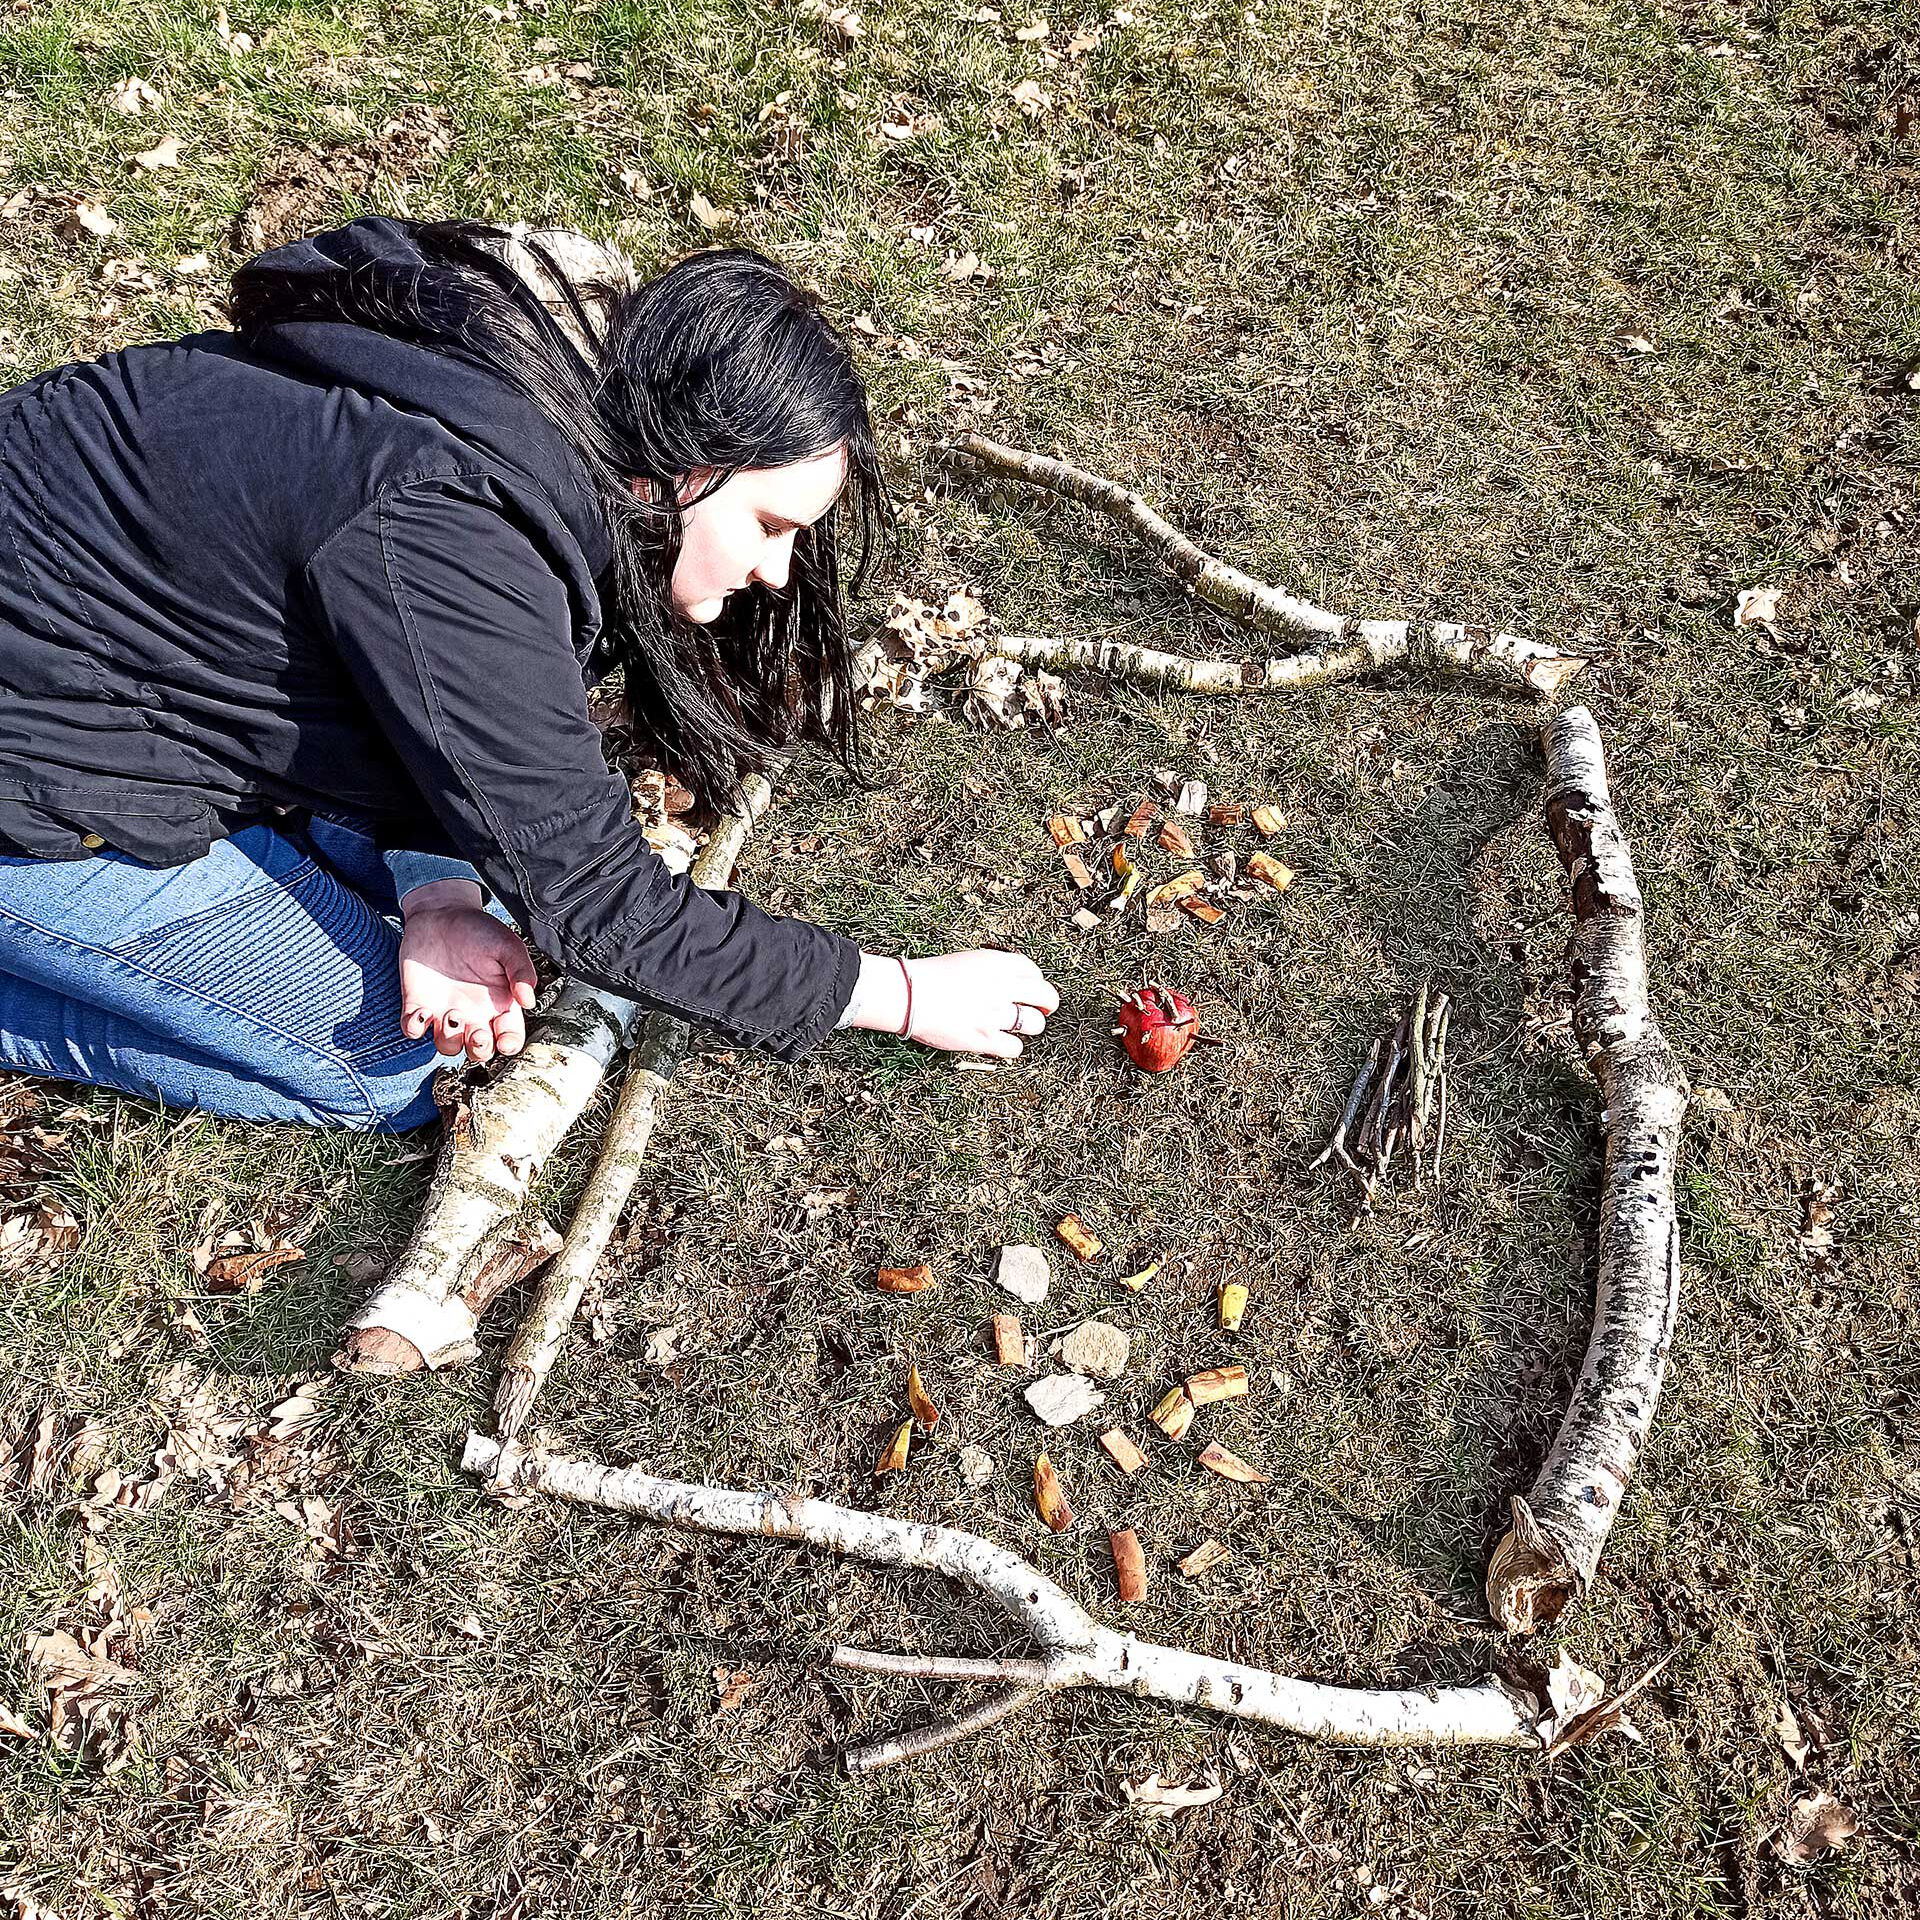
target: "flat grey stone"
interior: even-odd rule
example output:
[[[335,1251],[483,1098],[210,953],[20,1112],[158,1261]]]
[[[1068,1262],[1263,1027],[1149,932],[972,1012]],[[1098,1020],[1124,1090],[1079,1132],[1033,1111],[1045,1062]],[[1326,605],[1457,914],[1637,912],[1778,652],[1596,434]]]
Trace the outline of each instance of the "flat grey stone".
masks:
[[[1084,1376],[1074,1372],[1045,1376],[1025,1389],[1024,1397],[1032,1411],[1047,1427],[1065,1427],[1102,1405],[1105,1396]]]
[[[997,1256],[992,1277],[1010,1295],[1028,1305],[1040,1304],[1046,1298],[1050,1283],[1050,1266],[1045,1250],[1030,1245],[1010,1245],[1001,1247]]]
[[[1073,1372],[1105,1379],[1116,1379],[1126,1368],[1130,1347],[1130,1337],[1123,1329],[1094,1318],[1075,1328],[1058,1343],[1057,1352],[1063,1364]]]

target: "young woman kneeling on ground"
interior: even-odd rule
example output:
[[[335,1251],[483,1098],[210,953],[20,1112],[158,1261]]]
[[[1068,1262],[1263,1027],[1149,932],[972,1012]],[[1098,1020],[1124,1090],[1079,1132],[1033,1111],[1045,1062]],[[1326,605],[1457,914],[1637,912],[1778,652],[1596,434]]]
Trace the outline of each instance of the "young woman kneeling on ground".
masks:
[[[520,1048],[535,974],[515,922],[564,972],[791,1061],[843,1024],[900,1033],[935,1047],[1014,1057],[1058,1003],[1031,960],[991,949],[902,960],[671,874],[645,839],[588,712],[588,684],[620,667],[638,740],[707,807],[727,806],[774,751],[811,739],[859,765],[837,542],[845,532],[863,577],[886,509],[864,391],[842,338],[778,267],[745,250],[696,254],[644,284],[571,281],[552,254],[492,228],[368,218],[258,257],[235,277],[232,330],[133,348],[43,374],[0,396],[0,1064],[251,1119],[403,1130],[433,1117],[432,1071],[450,1055],[482,1061]]]

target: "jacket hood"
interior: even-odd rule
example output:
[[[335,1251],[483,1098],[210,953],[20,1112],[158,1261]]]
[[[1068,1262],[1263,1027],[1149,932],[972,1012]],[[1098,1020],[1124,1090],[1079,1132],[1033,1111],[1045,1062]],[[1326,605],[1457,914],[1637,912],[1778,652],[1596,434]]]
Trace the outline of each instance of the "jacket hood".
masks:
[[[594,576],[603,574],[612,557],[605,519],[582,459],[540,408],[453,344],[429,347],[398,340],[370,326],[334,320],[279,322],[250,337],[249,344],[258,354],[305,376],[349,387],[433,418],[542,488],[574,536]],[[444,279],[450,325],[457,291],[451,277],[424,255],[405,223],[377,215],[311,235],[256,257],[247,266],[317,282],[351,272],[361,287],[377,294],[383,283],[416,292],[423,277]],[[537,265],[524,249],[525,229],[513,229],[498,250],[554,312],[551,280],[530,278]]]

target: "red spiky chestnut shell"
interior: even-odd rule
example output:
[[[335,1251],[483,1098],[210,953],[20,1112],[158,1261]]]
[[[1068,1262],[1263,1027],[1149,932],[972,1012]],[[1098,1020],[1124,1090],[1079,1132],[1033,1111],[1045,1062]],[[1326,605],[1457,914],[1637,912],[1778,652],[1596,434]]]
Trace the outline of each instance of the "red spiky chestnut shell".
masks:
[[[1119,1026],[1115,1030],[1132,1062],[1147,1072],[1160,1073],[1174,1068],[1194,1044],[1199,1026],[1197,1011],[1185,997],[1160,983],[1150,983],[1123,998],[1118,1013]]]

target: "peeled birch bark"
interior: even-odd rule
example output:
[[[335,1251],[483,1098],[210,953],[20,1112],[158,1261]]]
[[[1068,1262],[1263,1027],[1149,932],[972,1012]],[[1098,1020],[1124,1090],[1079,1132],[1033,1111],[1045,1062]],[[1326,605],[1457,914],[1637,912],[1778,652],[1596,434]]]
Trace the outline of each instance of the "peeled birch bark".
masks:
[[[1580,707],[1557,716],[1543,730],[1549,765],[1546,798],[1547,827],[1571,882],[1575,935],[1573,1031],[1602,1094],[1605,1154],[1594,1322],[1585,1362],[1554,1444],[1528,1495],[1511,1500],[1513,1526],[1490,1557],[1486,1596],[1494,1616],[1509,1632],[1529,1632],[1556,1619],[1591,1581],[1641,1454],[1660,1395],[1678,1306],[1679,1262],[1674,1190],[1676,1152],[1691,1086],[1649,1008],[1641,899],[1630,853],[1612,807],[1601,737],[1590,712]]]
[[[994,651],[1042,668],[1092,667],[1142,682],[1216,694],[1295,688],[1344,680],[1393,664],[1474,675],[1508,689],[1549,697],[1588,663],[1584,659],[1518,636],[1452,623],[1361,620],[1326,611],[1209,555],[1128,488],[1070,464],[1008,447],[971,433],[957,437],[954,450],[983,471],[1036,486],[1098,509],[1144,537],[1160,561],[1202,601],[1244,626],[1265,634],[1306,638],[1311,644],[1299,653],[1259,663],[1200,661],[1127,643],[1024,637],[997,640]]]
[[[496,1418],[502,1439],[517,1437],[567,1337],[585,1291],[626,1208],[650,1142],[661,1094],[678,1066],[692,1035],[688,1024],[658,1010],[640,1021],[618,1103],[606,1129],[599,1157],[556,1258],[541,1279],[505,1358],[495,1397]],[[726,888],[752,826],[771,803],[771,783],[756,774],[744,783],[747,810],[724,817],[692,864],[689,877],[701,888]]]
[[[1495,1676],[1467,1687],[1390,1690],[1351,1689],[1317,1684],[1183,1649],[1159,1645],[1102,1626],[1063,1590],[1019,1556],[962,1530],[912,1522],[803,1497],[687,1483],[469,1433],[462,1464],[503,1491],[543,1493],[698,1531],[790,1541],[867,1563],[930,1572],[958,1581],[997,1605],[1042,1647],[1040,1660],[973,1661],[836,1650],[835,1665],[958,1680],[1005,1678],[1016,1690],[959,1721],[854,1752],[848,1765],[858,1771],[962,1738],[1047,1693],[1082,1687],[1108,1687],[1177,1705],[1195,1705],[1335,1743],[1372,1746],[1499,1745],[1542,1750],[1542,1705],[1530,1693]]]

